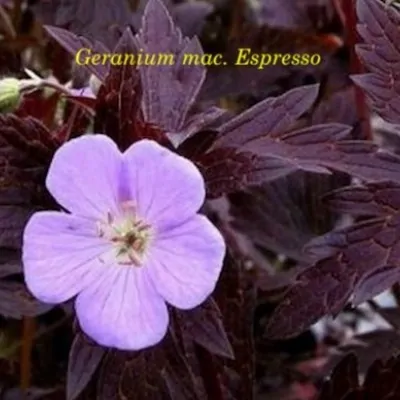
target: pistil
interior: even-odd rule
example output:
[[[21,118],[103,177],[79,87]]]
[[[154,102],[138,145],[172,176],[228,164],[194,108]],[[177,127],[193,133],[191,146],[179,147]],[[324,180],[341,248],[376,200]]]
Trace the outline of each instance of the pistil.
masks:
[[[108,239],[115,247],[117,260],[119,264],[128,265],[132,265],[136,267],[142,266],[144,257],[152,235],[151,226],[146,223],[137,215],[135,206],[130,202],[121,204],[121,212],[119,216],[114,216],[108,212],[106,222],[103,221],[98,224],[98,230],[99,236]]]

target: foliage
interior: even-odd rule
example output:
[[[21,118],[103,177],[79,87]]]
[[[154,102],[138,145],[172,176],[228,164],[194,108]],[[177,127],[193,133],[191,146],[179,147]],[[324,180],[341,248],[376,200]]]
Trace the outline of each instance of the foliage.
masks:
[[[399,349],[400,213],[400,144],[395,124],[400,124],[400,12],[395,3],[381,0],[283,1],[258,0],[258,10],[251,1],[139,1],[71,0],[15,2],[0,0],[0,74],[21,79],[32,78],[32,69],[44,78],[35,90],[22,94],[15,111],[0,114],[0,397],[16,400],[27,387],[31,399],[95,399],[254,400],[261,398],[289,400],[334,399],[395,399],[398,395],[398,358],[387,359]],[[223,234],[229,249],[215,294],[195,310],[173,311],[168,335],[160,345],[134,353],[103,349],[81,333],[70,304],[52,308],[31,298],[24,285],[21,262],[22,233],[28,218],[37,210],[58,208],[46,189],[45,178],[55,151],[70,139],[92,131],[110,136],[122,150],[143,138],[152,139],[196,163],[206,181],[207,199],[203,210]],[[227,60],[235,57],[238,47],[250,47],[255,52],[319,52],[325,61],[317,67],[222,67],[182,64],[183,53],[223,53]],[[72,58],[82,46],[97,52],[172,52],[179,62],[172,66],[75,65]],[[365,304],[391,328],[362,334],[356,329],[367,318],[359,306]],[[397,301],[391,308],[381,308],[373,298],[388,290]],[[378,117],[389,123],[384,139],[373,123]],[[323,380],[337,361],[337,349],[347,354],[333,370],[330,380]],[[317,336],[313,323],[329,320],[322,335]],[[92,88],[91,97],[70,89]],[[364,345],[347,344],[349,335]],[[357,368],[367,376],[360,385]],[[344,320],[350,316],[356,321],[353,325]],[[93,75],[99,82],[95,88]]]

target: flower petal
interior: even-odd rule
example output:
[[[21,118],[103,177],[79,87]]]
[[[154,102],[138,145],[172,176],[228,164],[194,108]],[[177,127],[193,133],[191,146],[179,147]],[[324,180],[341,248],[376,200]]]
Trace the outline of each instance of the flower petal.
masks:
[[[47,188],[60,205],[72,213],[77,215],[99,219],[105,217],[107,212],[116,213],[118,209],[119,197],[119,182],[122,163],[122,155],[113,141],[105,135],[86,135],[70,141],[61,146],[57,151],[51,163],[46,182]]]
[[[78,295],[76,302],[76,310],[79,322],[84,332],[102,346],[116,348],[122,350],[139,350],[153,345],[162,340],[166,333],[168,326],[169,318],[166,304],[153,287],[144,269],[124,266],[115,268],[110,268],[104,278]]]
[[[192,162],[185,158],[180,156],[151,140],[141,140],[130,147],[124,154],[124,167],[125,179],[130,185],[130,196],[136,204],[139,215],[149,223],[162,228],[173,227],[183,222],[194,215],[201,207],[205,198],[205,186],[203,178],[200,172]]]
[[[29,289],[35,297],[46,303],[61,303],[73,297],[84,288],[100,278],[108,266],[103,262],[111,251],[111,246],[102,239],[96,237],[95,224],[89,220],[76,217],[60,212],[38,212],[31,217],[24,231],[23,244],[23,262],[25,281]]]
[[[197,215],[180,226],[165,232],[156,238],[150,253],[147,268],[157,290],[168,303],[180,309],[190,309],[202,303],[214,290],[221,271],[226,249],[223,237],[207,218],[201,215]]]

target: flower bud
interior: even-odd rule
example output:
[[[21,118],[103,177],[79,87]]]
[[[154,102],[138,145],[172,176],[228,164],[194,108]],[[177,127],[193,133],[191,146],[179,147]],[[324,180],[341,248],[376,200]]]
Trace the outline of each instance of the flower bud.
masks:
[[[19,103],[20,97],[20,84],[18,79],[12,78],[5,78],[0,80],[0,112],[9,112],[15,109]]]

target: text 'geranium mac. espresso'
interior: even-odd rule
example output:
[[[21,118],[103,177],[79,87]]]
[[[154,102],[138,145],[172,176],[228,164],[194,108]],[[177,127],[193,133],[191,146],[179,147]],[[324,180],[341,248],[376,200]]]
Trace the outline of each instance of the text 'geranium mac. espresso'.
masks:
[[[23,246],[23,258],[25,278],[28,287],[35,297],[46,303],[61,303],[77,295],[75,307],[82,330],[101,345],[121,349],[141,349],[158,343],[166,334],[169,319],[166,302],[180,309],[191,309],[203,302],[213,291],[221,271],[225,250],[225,243],[220,233],[207,218],[197,213],[205,200],[205,186],[202,176],[193,163],[150,140],[140,140],[122,154],[111,139],[103,135],[87,135],[68,142],[57,151],[51,164],[46,182],[47,188],[62,207],[71,212],[41,211],[33,215],[25,228]]]

